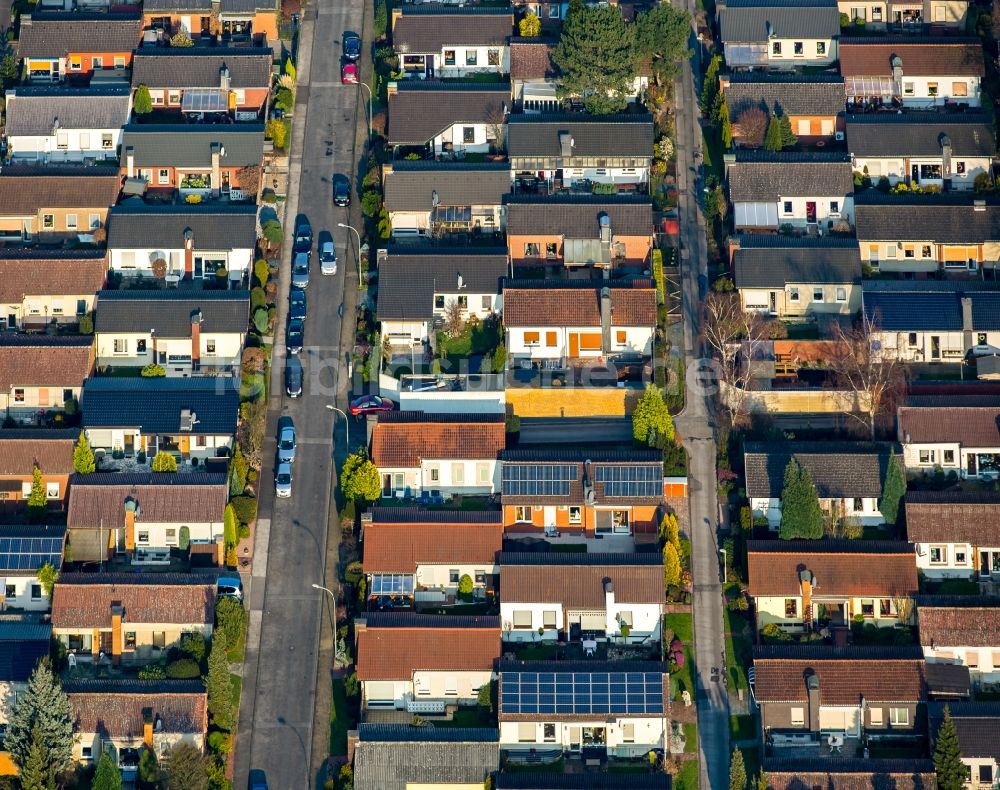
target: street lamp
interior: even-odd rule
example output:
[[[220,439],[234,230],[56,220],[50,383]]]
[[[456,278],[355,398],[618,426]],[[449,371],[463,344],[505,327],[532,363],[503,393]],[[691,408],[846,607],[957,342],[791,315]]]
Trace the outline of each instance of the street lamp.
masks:
[[[724,585],[727,580],[727,552],[725,548],[721,548],[717,551],[722,555],[723,561],[723,574],[722,581]]]
[[[358,268],[359,289],[362,285],[361,260],[361,240],[360,233],[351,225],[344,223],[338,223],[338,227],[347,229],[353,232],[357,238],[358,244],[357,264]]]
[[[338,639],[337,628],[337,606],[335,592],[326,587],[312,582],[311,587],[315,589],[323,591],[330,595],[333,602],[333,631],[335,656],[334,661],[334,666],[336,666],[336,656]]]
[[[368,93],[368,125],[369,141],[373,135],[372,129],[372,91],[366,82],[359,80],[357,84],[365,88]]]
[[[345,428],[347,449],[349,453],[350,444],[349,443],[349,418],[345,412],[331,404],[326,404],[326,408],[335,412],[344,417],[345,421]]]

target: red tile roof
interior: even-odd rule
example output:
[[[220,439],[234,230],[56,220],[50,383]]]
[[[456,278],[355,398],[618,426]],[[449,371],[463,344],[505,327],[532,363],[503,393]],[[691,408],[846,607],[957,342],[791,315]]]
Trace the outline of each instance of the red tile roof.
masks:
[[[891,60],[895,56],[901,58],[904,76],[948,77],[953,76],[982,76],[984,72],[983,52],[979,41],[959,40],[954,43],[935,42],[929,43],[916,38],[911,40],[895,40],[885,44],[883,40],[874,41],[865,38],[849,39],[841,38],[839,45],[840,71],[843,76],[892,76]]]
[[[173,475],[169,482],[159,483],[155,474],[135,475],[98,473],[74,478],[74,487],[68,514],[68,527],[73,528],[123,528],[125,520],[125,504],[127,500],[134,500],[140,507],[135,522],[182,524],[222,522],[228,498],[228,486],[224,475],[212,474]]]
[[[600,290],[587,288],[552,288],[508,288],[504,290],[504,324],[509,327],[562,326],[601,327]],[[652,288],[611,288],[612,326],[656,327],[656,291]]]
[[[93,344],[52,342],[46,337],[37,342],[23,341],[19,338],[17,343],[0,343],[0,391],[8,391],[15,387],[52,387],[61,395],[61,388],[81,388],[93,367]]]
[[[1000,545],[1000,495],[994,494],[938,492],[909,492],[906,496],[905,506],[907,538],[913,542],[927,543],[931,542],[964,543],[993,546]]]
[[[844,658],[753,658],[756,676],[755,697],[762,702],[804,702],[808,701],[806,679],[810,673],[819,677],[820,703],[826,705],[859,705],[862,696],[869,702],[919,702],[928,699],[923,657],[889,659],[880,655],[877,659],[865,660],[856,657]]]
[[[978,605],[958,605],[954,606],[918,605],[917,612],[920,641],[922,646],[953,647],[1000,647],[1000,607],[996,598]]]
[[[145,693],[137,691],[127,691],[116,693],[102,688],[100,692],[86,692],[68,691],[67,695],[71,704],[75,732],[80,733],[99,733],[111,738],[142,738],[147,713],[160,720],[163,733],[172,733],[203,735],[207,729],[207,694],[203,691]]]
[[[583,609],[604,609],[606,600],[605,581],[612,581],[616,603],[626,604],[660,604],[664,601],[663,565],[538,565],[504,565],[501,569],[502,601],[514,603],[536,603],[541,602],[560,603],[564,608]]]
[[[414,573],[419,565],[482,565],[489,569],[495,562],[495,555],[502,549],[503,527],[501,523],[399,523],[371,523],[364,527],[364,570],[368,573]]]
[[[413,421],[407,421],[407,414],[397,414],[388,419],[380,419],[372,434],[371,457],[376,466],[382,468],[417,468],[423,460],[495,460],[505,447],[505,426],[503,420],[488,420],[469,414],[466,421],[446,420],[437,423],[432,415],[420,419],[415,414]]]
[[[52,259],[19,257],[5,258],[0,251],[0,304],[20,304],[26,296],[59,295],[76,296],[93,295],[104,286],[107,269],[105,257],[90,258],[62,259],[54,252]]]
[[[516,39],[510,41],[510,74],[512,80],[535,80],[550,79],[558,76],[558,69],[552,60],[552,56],[555,46],[555,42],[539,39]]]
[[[53,592],[51,620],[54,628],[111,628],[111,609],[113,605],[123,605],[128,623],[148,624],[205,625],[214,623],[215,583],[211,580],[200,581],[196,576],[185,582],[157,583],[156,577],[150,577],[146,583],[130,583],[129,578],[117,579],[113,582],[99,581],[107,577],[79,574],[65,574],[57,584]]]
[[[836,766],[825,770],[817,770],[816,760],[807,762],[798,770],[788,770],[782,765],[777,771],[774,764],[765,765],[768,790],[871,790],[884,790],[889,787],[895,790],[936,790],[937,786],[933,765],[923,761],[924,765],[917,769],[913,761],[892,760],[896,765],[888,768],[878,764],[886,761],[852,760],[851,763],[860,763],[848,771],[838,758]]]
[[[1000,444],[1000,407],[962,407],[958,406],[934,407],[905,406],[898,409],[898,440],[904,444],[939,443],[957,443],[967,448],[976,447],[994,447]]]
[[[121,184],[121,179],[117,168],[98,168],[48,174],[37,168],[20,168],[6,169],[0,180],[0,216],[11,217],[33,216],[42,209],[73,208],[88,208],[107,211],[117,200]],[[86,23],[74,22],[78,25]]]
[[[48,475],[67,475],[73,472],[72,456],[76,440],[76,431],[6,431],[0,434],[0,475],[30,476],[36,463]]]
[[[499,618],[460,618],[483,620],[482,626],[464,625],[453,627],[364,627],[357,636],[357,672],[359,680],[410,680],[416,671],[486,672],[492,669],[500,654],[501,636]]]

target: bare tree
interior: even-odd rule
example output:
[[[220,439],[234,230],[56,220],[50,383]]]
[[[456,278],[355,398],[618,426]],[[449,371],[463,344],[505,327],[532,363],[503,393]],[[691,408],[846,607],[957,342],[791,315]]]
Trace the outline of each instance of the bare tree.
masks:
[[[880,417],[893,411],[905,391],[906,379],[903,365],[895,351],[884,349],[879,339],[879,316],[862,314],[854,325],[846,328],[840,323],[834,324],[832,351],[829,366],[839,386],[856,394],[856,408],[844,413],[859,426],[874,440]]]
[[[493,152],[497,154],[502,154],[505,150],[505,140],[507,116],[505,105],[504,107],[496,107],[491,110],[486,117],[487,137],[491,144]]]
[[[255,197],[259,194],[262,178],[262,169],[260,166],[253,165],[240,168],[237,172],[237,180],[240,188],[244,194]]]
[[[466,323],[464,315],[464,311],[458,300],[450,300],[446,306],[444,316],[444,328],[446,333],[451,337],[456,337],[464,331]]]
[[[758,107],[752,106],[743,111],[738,117],[734,126],[734,133],[742,144],[755,148],[760,147],[763,143],[769,120],[767,113]]]

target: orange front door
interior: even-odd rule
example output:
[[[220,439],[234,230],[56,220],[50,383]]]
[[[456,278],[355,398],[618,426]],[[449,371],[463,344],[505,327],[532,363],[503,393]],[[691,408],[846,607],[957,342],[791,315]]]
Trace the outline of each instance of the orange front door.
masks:
[[[579,335],[576,333],[571,333],[569,337],[570,357],[574,358],[579,356]]]

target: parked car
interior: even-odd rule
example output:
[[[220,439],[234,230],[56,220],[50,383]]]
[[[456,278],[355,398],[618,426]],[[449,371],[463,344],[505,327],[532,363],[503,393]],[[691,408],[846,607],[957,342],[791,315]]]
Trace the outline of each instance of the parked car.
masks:
[[[333,198],[335,206],[349,206],[351,201],[351,191],[350,182],[346,176],[337,174],[333,178]]]
[[[318,242],[319,257],[321,268],[321,274],[326,275],[333,275],[337,273],[337,258],[332,235],[329,231],[323,231],[319,233]]]
[[[350,62],[346,62],[342,64],[341,76],[342,84],[357,84],[359,80],[358,73],[358,67],[356,63]]]
[[[292,490],[292,469],[291,464],[287,462],[283,462],[278,465],[275,478],[275,493],[278,498],[287,498],[291,496]]]
[[[373,395],[365,395],[351,401],[349,408],[352,416],[359,416],[374,413],[391,411],[395,408],[393,402],[385,398]]]
[[[302,364],[297,355],[286,358],[285,373],[286,393],[291,397],[295,398],[301,396],[303,391],[303,382],[304,374]]]
[[[259,769],[254,769],[249,772],[248,790],[268,790],[265,772]]]
[[[296,430],[292,418],[286,415],[279,418],[278,423],[278,458],[279,462],[293,462],[295,459],[296,443]]]
[[[293,249],[294,252],[311,252],[313,237],[311,226],[304,215],[300,215],[296,218],[295,229],[295,233]]]
[[[310,252],[297,252],[294,257],[291,282],[293,287],[305,289],[309,284]]]
[[[243,600],[243,586],[239,577],[235,576],[225,576],[217,578],[217,597],[230,597],[239,600]]]
[[[291,290],[289,297],[289,318],[305,321],[307,313],[307,305],[305,292],[301,290]]]
[[[304,322],[300,319],[292,319],[288,324],[286,331],[286,348],[289,354],[298,354],[302,351],[304,338]]]
[[[343,40],[343,55],[346,60],[352,62],[357,62],[361,57],[361,41],[360,37],[353,33],[345,33]]]

